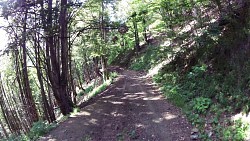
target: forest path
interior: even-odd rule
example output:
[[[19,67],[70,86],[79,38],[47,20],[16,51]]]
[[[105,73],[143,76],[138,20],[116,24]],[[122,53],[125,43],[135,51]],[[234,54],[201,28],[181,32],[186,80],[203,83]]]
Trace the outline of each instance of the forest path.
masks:
[[[190,138],[191,127],[184,116],[183,117],[179,109],[172,105],[167,101],[164,98],[157,87],[153,84],[150,79],[143,77],[143,74],[134,71],[124,70],[113,84],[105,91],[89,101],[87,104],[83,105],[80,112],[66,120],[44,137],[39,140],[44,141],[140,141],[144,140],[149,141],[178,141],[183,140],[188,141]]]

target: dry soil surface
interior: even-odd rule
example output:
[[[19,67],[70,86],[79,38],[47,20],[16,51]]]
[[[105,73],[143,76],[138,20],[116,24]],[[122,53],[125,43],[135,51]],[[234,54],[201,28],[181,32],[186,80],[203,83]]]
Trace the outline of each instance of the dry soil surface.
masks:
[[[144,141],[180,141],[184,140],[187,141],[191,140],[190,137],[191,127],[186,118],[181,114],[180,110],[168,102],[162,95],[157,87],[153,84],[149,78],[145,78],[142,73],[133,71],[123,70],[115,82],[105,91],[89,101],[81,105],[81,111],[74,116],[66,120],[44,137],[41,138],[40,141]]]

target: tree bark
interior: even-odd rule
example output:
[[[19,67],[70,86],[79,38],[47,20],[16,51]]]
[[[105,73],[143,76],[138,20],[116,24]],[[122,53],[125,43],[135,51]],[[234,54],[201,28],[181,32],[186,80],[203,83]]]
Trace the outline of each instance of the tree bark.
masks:
[[[28,106],[29,113],[31,118],[32,122],[35,122],[39,120],[39,119],[36,107],[34,100],[32,96],[32,92],[30,86],[28,75],[27,64],[27,57],[26,40],[26,34],[27,18],[28,10],[29,9],[25,8],[24,13],[24,18],[22,20],[23,25],[22,38],[22,71],[23,77],[24,89],[26,100],[27,100],[25,104]],[[27,1],[23,2],[26,3],[26,2]]]
[[[135,17],[133,20],[134,33],[135,43],[135,52],[138,53],[139,51],[140,46],[139,45],[139,37],[137,23]]]

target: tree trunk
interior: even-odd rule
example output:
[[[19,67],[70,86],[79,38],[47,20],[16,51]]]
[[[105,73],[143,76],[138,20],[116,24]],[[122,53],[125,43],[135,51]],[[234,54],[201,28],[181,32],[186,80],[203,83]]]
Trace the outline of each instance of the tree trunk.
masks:
[[[66,18],[67,12],[67,0],[61,0],[61,6],[59,24],[60,30],[60,38],[56,40],[53,36],[52,29],[53,29],[52,24],[52,0],[48,0],[48,11],[47,26],[44,26],[45,30],[48,35],[46,38],[46,60],[48,74],[50,82],[51,82],[52,88],[53,93],[59,107],[63,115],[66,115],[73,111],[73,103],[70,98],[67,90],[68,82],[67,78],[68,76],[68,56],[67,35],[67,16]],[[56,42],[60,40],[60,45]]]
[[[36,107],[34,100],[32,96],[32,92],[30,86],[28,75],[27,64],[27,57],[26,40],[26,32],[27,18],[28,10],[29,9],[25,8],[24,13],[24,17],[22,23],[23,23],[22,40],[22,71],[23,77],[24,89],[25,95],[27,102],[25,106],[28,106],[29,113],[31,118],[32,122],[35,122],[39,120],[39,119]],[[24,3],[26,3],[25,1]]]
[[[145,42],[148,44],[147,31],[146,23],[145,16],[142,20],[143,26],[143,34]]]
[[[139,43],[139,36],[138,32],[137,23],[135,19],[133,19],[134,32],[135,44],[135,52],[138,53],[139,51],[139,46],[140,48]]]
[[[68,74],[69,73],[68,70],[69,70],[68,65],[68,55],[67,30],[67,0],[61,0],[61,5],[60,18],[59,22],[61,39],[60,38],[61,44],[61,67],[62,65],[61,73],[61,77],[59,85],[60,89],[60,93],[63,103],[61,106],[61,110],[64,115],[66,115],[73,111],[73,104],[71,100],[70,98],[69,100],[69,94],[67,90],[68,82],[68,78],[67,80]]]

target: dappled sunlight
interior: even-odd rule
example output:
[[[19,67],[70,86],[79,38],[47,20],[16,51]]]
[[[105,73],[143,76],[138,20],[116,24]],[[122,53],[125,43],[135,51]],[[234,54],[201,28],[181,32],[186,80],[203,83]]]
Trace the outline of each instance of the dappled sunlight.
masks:
[[[120,91],[118,90],[123,90],[123,88],[118,88],[120,87],[114,89],[116,90]]]
[[[133,87],[137,87],[141,85],[138,84],[133,84],[129,86]]]
[[[132,104],[136,106],[145,106],[147,105],[138,104],[140,103],[135,103],[131,102],[130,104]]]
[[[147,77],[151,77],[155,75],[159,72],[160,69],[161,71],[161,67],[162,68],[171,61],[169,60],[171,59],[167,59],[162,61],[160,61],[162,62],[158,64],[154,67],[149,70],[147,75],[145,76]]]
[[[142,99],[144,100],[161,100],[162,98],[162,96],[158,96],[156,97],[146,97]]]
[[[91,119],[89,122],[93,124],[97,125],[97,121],[99,120],[96,119]]]
[[[120,113],[116,112],[112,112],[111,115],[115,117],[125,117],[127,116]]]
[[[131,94],[129,95],[125,95],[127,96],[120,98],[123,100],[127,99],[128,100],[135,100],[144,98],[144,96],[133,95]]]
[[[154,113],[152,112],[140,112],[139,114],[140,116],[147,115],[154,115]]]
[[[144,125],[140,123],[136,123],[135,126],[135,127],[140,128],[141,127],[145,128],[145,125]]]
[[[160,45],[166,47],[167,47],[171,45],[171,41],[169,40],[165,41]]]
[[[124,102],[114,101],[110,103],[115,104],[119,104],[117,105],[126,104]]]
[[[151,120],[155,123],[161,123],[164,119],[160,117],[161,118],[159,118]]]
[[[190,32],[193,28],[194,30],[194,26],[198,23],[197,22],[195,19],[194,21],[192,21],[185,25],[187,26],[183,27],[179,33],[180,34],[182,34],[186,32]]]
[[[90,116],[91,114],[91,113],[86,111],[82,111],[76,114],[78,116]]]
[[[77,131],[82,133],[78,136],[72,136],[71,140],[77,141],[85,135],[91,136],[92,140],[98,140],[102,139],[105,135],[107,140],[117,140],[116,136],[122,133],[136,132],[140,133],[140,138],[143,138],[155,140],[155,136],[164,135],[159,140],[164,140],[169,133],[170,135],[172,129],[169,129],[164,126],[158,126],[161,125],[171,125],[175,123],[179,120],[177,115],[179,114],[177,110],[173,110],[172,109],[173,113],[169,112],[172,106],[168,105],[161,94],[159,93],[158,88],[154,86],[151,82],[148,82],[139,76],[135,74],[130,77],[125,77],[114,84],[114,88],[109,91],[105,91],[102,95],[98,95],[86,103],[85,105],[83,104],[80,112],[75,114],[64,122],[59,125],[63,126],[64,130],[57,133],[56,135],[61,136],[67,136],[64,134],[70,134]],[[52,136],[51,138],[59,139],[60,137]],[[115,87],[119,83],[119,88]],[[161,108],[163,107],[170,107],[168,108]],[[157,132],[154,131],[157,129]],[[70,127],[74,126],[74,128]]]
[[[139,92],[135,93],[125,93],[125,95],[132,95],[136,96],[141,95],[145,95],[145,92]]]
[[[152,121],[156,123],[160,123],[164,121],[165,120],[172,120],[178,117],[178,116],[175,115],[168,112],[165,113],[164,114],[163,112],[162,117],[158,117],[152,120]]]
[[[249,124],[250,126],[250,115],[249,114],[241,113],[243,112],[239,113],[235,115],[234,114],[231,118],[231,120],[235,121],[236,120],[240,120],[245,124]],[[250,140],[250,128],[248,128],[248,130],[246,132],[247,135],[246,140]]]
[[[108,99],[116,95],[108,95],[110,96],[105,96],[102,98],[107,99]]]
[[[56,139],[50,135],[47,137],[46,136],[46,140],[49,141],[60,141]],[[43,136],[41,139],[45,139]]]
[[[166,120],[170,120],[176,118],[177,118],[177,116],[172,114],[168,112],[166,112],[162,114],[163,118]]]
[[[68,121],[68,123],[73,123],[73,121]]]

